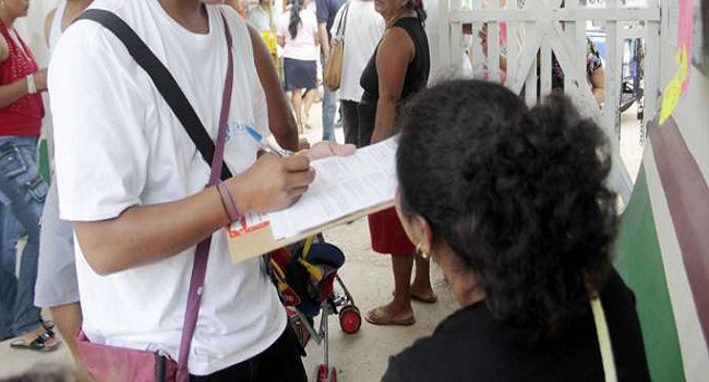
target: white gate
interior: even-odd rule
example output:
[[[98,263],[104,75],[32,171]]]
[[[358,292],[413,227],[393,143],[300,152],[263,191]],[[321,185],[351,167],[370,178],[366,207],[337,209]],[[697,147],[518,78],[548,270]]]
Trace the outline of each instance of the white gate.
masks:
[[[506,59],[506,86],[521,95],[523,88],[526,102],[531,105],[552,91],[552,52],[564,71],[564,91],[572,97],[584,114],[597,120],[606,130],[612,145],[614,164],[610,182],[626,204],[629,200],[633,182],[619,153],[618,133],[620,120],[619,106],[622,90],[622,52],[624,40],[628,38],[643,39],[645,52],[643,82],[643,128],[655,117],[658,101],[661,13],[658,0],[648,0],[645,5],[620,4],[618,0],[596,1],[588,6],[575,0],[508,0],[506,6],[503,0],[472,0],[466,8],[460,0],[444,0],[439,3],[438,13],[442,66],[453,68],[461,66],[461,56],[467,48],[471,53],[474,77],[499,81],[501,77],[498,63],[502,55]],[[594,98],[586,75],[586,32],[588,22],[605,26],[606,37],[605,68],[605,101],[601,110]],[[481,42],[476,33],[487,23],[487,55],[482,54]],[[502,54],[499,43],[500,23],[505,23],[507,30],[506,52]],[[472,38],[464,38],[463,25],[472,25]],[[465,46],[465,40],[473,42],[470,48]]]

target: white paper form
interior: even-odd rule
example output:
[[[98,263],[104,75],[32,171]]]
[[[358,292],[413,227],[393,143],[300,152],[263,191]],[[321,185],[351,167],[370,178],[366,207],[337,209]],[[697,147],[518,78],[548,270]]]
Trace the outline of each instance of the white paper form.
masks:
[[[330,157],[310,163],[317,173],[315,179],[301,199],[288,209],[272,212],[267,215],[276,240],[292,236],[346,216],[352,213],[367,209],[394,199],[397,183],[395,161],[395,156],[398,143],[398,135],[378,143],[360,149],[353,155],[345,157]]]

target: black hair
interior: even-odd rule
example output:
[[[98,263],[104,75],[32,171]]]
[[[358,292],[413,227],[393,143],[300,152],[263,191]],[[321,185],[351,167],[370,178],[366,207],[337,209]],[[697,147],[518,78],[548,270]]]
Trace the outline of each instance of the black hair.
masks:
[[[560,94],[551,95],[540,105],[530,110],[519,97],[501,85],[473,80],[459,80],[441,84],[413,96],[397,120],[402,129],[397,156],[397,169],[401,189],[402,211],[405,216],[420,215],[428,221],[434,234],[434,245],[440,245],[443,239],[476,279],[485,294],[486,305],[497,320],[535,338],[555,334],[571,320],[588,311],[590,293],[600,289],[610,269],[610,252],[617,228],[616,195],[605,184],[611,165],[608,142],[603,131],[591,120],[582,118],[568,98]]]
[[[290,19],[288,29],[292,39],[296,38],[301,21],[299,13],[302,9],[303,0],[293,0],[291,8]]]
[[[419,1],[415,0],[407,0],[406,5],[405,3],[405,8],[408,9],[414,10],[416,13],[418,18],[422,25],[424,25],[427,17],[427,15],[423,7],[423,0]]]

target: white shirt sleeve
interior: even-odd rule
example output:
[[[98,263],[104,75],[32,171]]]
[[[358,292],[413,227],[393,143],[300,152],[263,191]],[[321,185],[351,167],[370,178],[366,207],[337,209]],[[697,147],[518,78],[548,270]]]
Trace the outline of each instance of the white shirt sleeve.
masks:
[[[55,130],[56,154],[56,166],[60,203],[60,215],[62,219],[73,221],[93,221],[114,218],[128,207],[139,204],[141,192],[146,182],[149,147],[143,130],[146,123],[146,115],[151,104],[145,97],[146,89],[140,89],[135,80],[142,70],[130,57],[124,47],[112,33],[90,21],[81,21],[66,31],[55,51],[49,70],[49,85]]]

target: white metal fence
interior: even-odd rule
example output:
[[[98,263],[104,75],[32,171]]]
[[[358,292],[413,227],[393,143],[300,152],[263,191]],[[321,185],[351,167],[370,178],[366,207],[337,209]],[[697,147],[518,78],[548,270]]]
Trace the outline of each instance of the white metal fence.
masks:
[[[460,69],[462,54],[469,51],[475,78],[484,78],[494,81],[504,80],[505,85],[517,93],[523,94],[528,104],[532,105],[552,91],[552,52],[564,72],[564,91],[572,97],[585,115],[595,118],[606,130],[612,144],[614,166],[611,178],[612,184],[626,204],[629,199],[633,183],[619,152],[618,133],[620,120],[619,106],[622,92],[623,52],[625,39],[637,39],[642,42],[644,53],[642,82],[644,95],[639,106],[644,112],[642,124],[646,126],[655,115],[658,94],[660,55],[660,8],[658,0],[637,1],[622,4],[617,0],[594,1],[590,4],[582,4],[577,0],[509,0],[506,5],[504,0],[467,0],[465,6],[461,0],[442,0],[438,8],[439,31],[443,66]],[[586,69],[587,45],[587,27],[590,23],[605,30],[605,101],[601,110],[593,96]],[[477,34],[487,24],[487,53],[483,53],[481,40]],[[499,61],[506,61],[506,75],[501,73]],[[500,35],[506,29],[506,44],[500,44]]]

